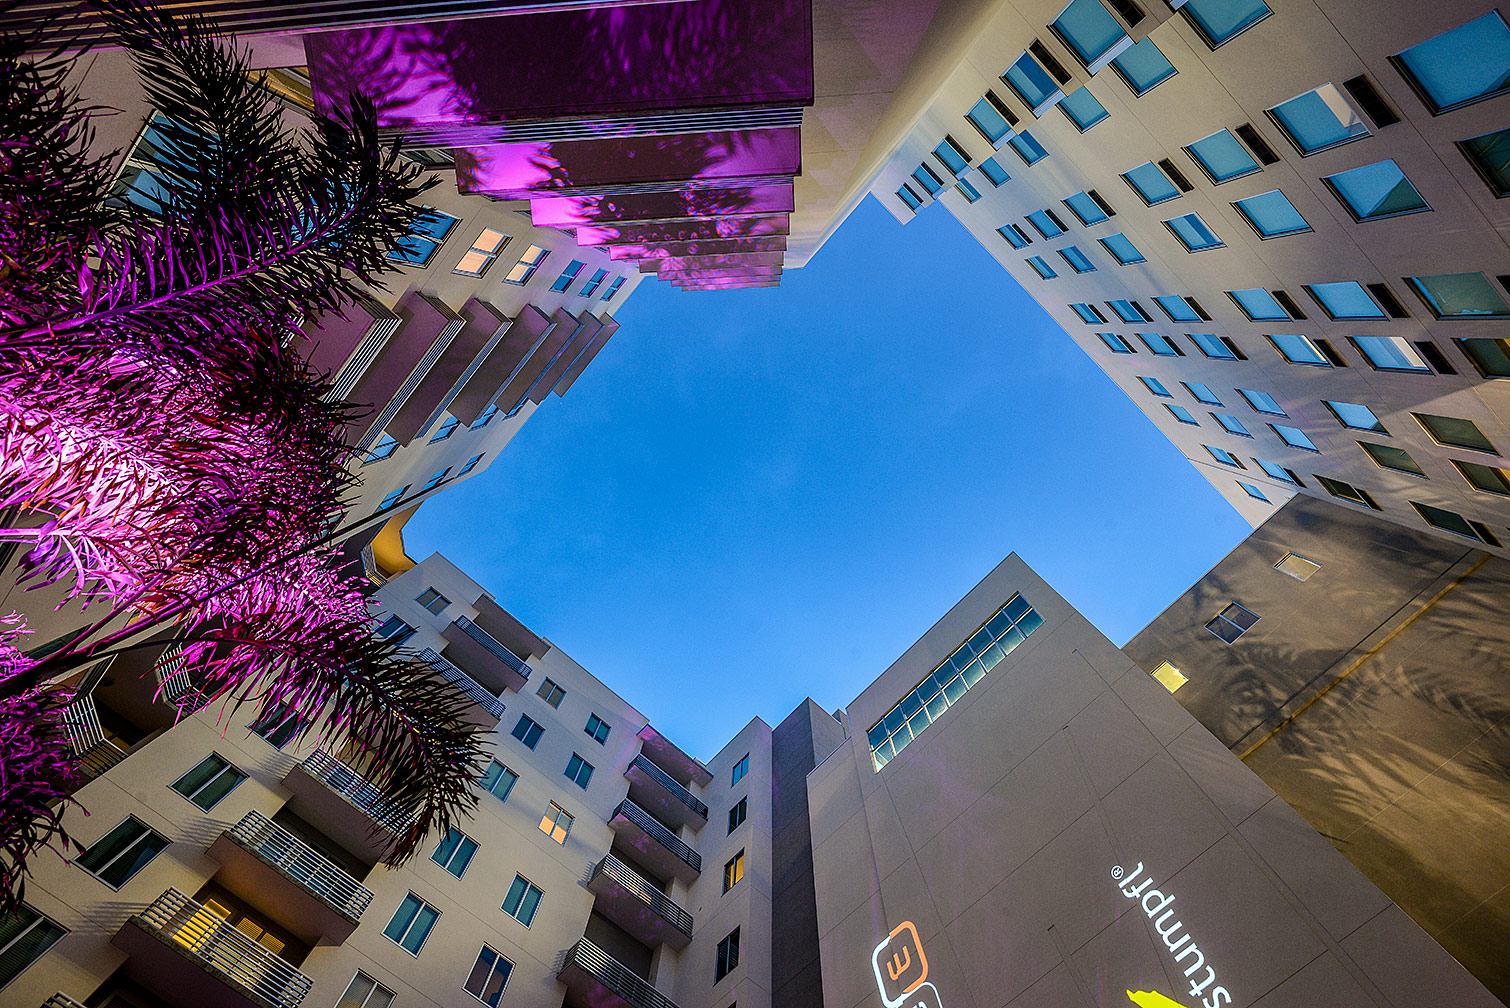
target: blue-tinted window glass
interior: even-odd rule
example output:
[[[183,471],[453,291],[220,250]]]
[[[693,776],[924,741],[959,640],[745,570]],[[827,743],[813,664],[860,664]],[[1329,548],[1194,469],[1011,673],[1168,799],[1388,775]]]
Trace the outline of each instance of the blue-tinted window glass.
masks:
[[[1349,339],[1371,365],[1379,370],[1424,373],[1431,373],[1430,369],[1408,341],[1400,337],[1372,336],[1356,336]]]
[[[1189,333],[1188,335],[1196,344],[1207,358],[1226,360],[1237,360],[1236,355],[1217,335],[1208,333]]]
[[[1117,44],[1127,37],[1126,31],[1099,0],[1073,0],[1050,26],[1082,63],[1089,67],[1106,56]]]
[[[1183,382],[1184,388],[1199,402],[1206,405],[1222,405],[1218,397],[1204,384],[1191,382]]]
[[[1477,540],[1482,538],[1461,514],[1421,503],[1412,501],[1411,504],[1428,524],[1440,529]]]
[[[1121,265],[1127,265],[1146,261],[1146,259],[1131,241],[1124,234],[1116,233],[1098,240]]]
[[[956,184],[956,188],[967,201],[971,203],[978,201],[981,195],[972,183],[965,179],[960,179]]]
[[[1010,244],[1015,248],[1020,249],[1026,246],[1030,242],[1011,225],[1006,225],[997,229],[998,233]]]
[[[1282,425],[1270,424],[1271,428],[1289,446],[1302,450],[1319,453],[1319,450],[1304,432],[1297,428]]]
[[[918,210],[921,205],[921,199],[908,187],[904,185],[896,194],[910,209],[914,211]]]
[[[1304,156],[1366,136],[1370,133],[1359,114],[1333,85],[1328,84],[1291,99],[1268,111]]]
[[[994,158],[989,158],[980,165],[981,172],[995,188],[1010,180],[1010,176]]]
[[[1000,141],[1011,131],[1011,125],[987,98],[983,97],[966,113],[966,118],[994,145],[999,145]]]
[[[1323,402],[1343,426],[1352,429],[1384,434],[1389,433],[1371,409],[1361,404],[1324,400]]]
[[[1095,270],[1095,267],[1084,253],[1076,246],[1069,246],[1060,250],[1059,253],[1076,273],[1087,273]]]
[[[1109,219],[1107,215],[1086,192],[1081,191],[1063,200],[1065,204],[1083,224],[1089,226]]]
[[[1261,167],[1230,130],[1223,129],[1188,145],[1185,149],[1214,183],[1218,184],[1262,170]]]
[[[1040,257],[1034,256],[1026,260],[1029,265],[1036,271],[1041,278],[1046,279],[1053,279],[1058,275],[1047,262]]]
[[[1165,404],[1165,408],[1174,416],[1177,421],[1183,424],[1194,425],[1199,425],[1199,423],[1189,411],[1183,407],[1172,404]]]
[[[554,292],[564,292],[572,283],[585,265],[583,261],[572,260],[552,285],[550,289]]]
[[[1236,456],[1224,449],[1207,445],[1203,446],[1214,459],[1222,464],[1238,468],[1244,468]]]
[[[1163,295],[1152,298],[1175,322],[1190,322],[1199,321],[1199,317],[1182,296]]]
[[[1212,413],[1213,416],[1227,432],[1239,436],[1251,438],[1251,434],[1238,418],[1229,414],[1219,413]]]
[[[1275,479],[1288,483],[1294,484],[1295,481],[1284,467],[1272,462],[1257,458],[1253,459],[1267,475]]]
[[[1322,178],[1358,221],[1368,221],[1428,210],[1429,206],[1416,188],[1392,160],[1386,160]]]
[[[1030,53],[1025,52],[1003,73],[1002,78],[1033,112],[1037,115],[1061,95],[1057,84]]]
[[[1237,390],[1255,411],[1274,415],[1283,416],[1288,415],[1271,395],[1260,391],[1241,388]]]
[[[1107,302],[1124,322],[1142,322],[1151,321],[1140,308],[1127,299],[1114,299]]]
[[[1105,108],[1086,87],[1082,87],[1064,97],[1059,104],[1060,108],[1080,132],[1085,132],[1108,117],[1109,113]]]
[[[912,172],[912,178],[918,182],[930,195],[936,195],[942,189],[943,181],[928,165],[921,165]]]
[[[1307,289],[1333,320],[1374,319],[1383,319],[1387,317],[1361,284],[1354,281],[1328,283],[1307,285]]]
[[[1194,252],[1223,246],[1224,244],[1205,224],[1198,214],[1191,213],[1164,222],[1188,250]]]
[[[1033,227],[1045,238],[1053,238],[1066,233],[1045,211],[1035,211],[1025,217]]]
[[[1133,349],[1124,338],[1117,334],[1102,332],[1096,334],[1113,353],[1134,353]]]
[[[1290,317],[1285,310],[1269,292],[1262,288],[1254,288],[1226,292],[1234,299],[1250,320],[1286,320]]]
[[[1019,155],[1027,165],[1031,166],[1049,155],[1046,150],[1028,131],[1021,131],[1012,137],[1008,142]]]
[[[425,265],[454,226],[458,223],[458,219],[437,211],[428,209],[419,215],[414,224],[414,232],[399,241],[387,254],[387,258],[404,263]]]
[[[1311,226],[1280,190],[1273,190],[1236,201],[1232,204],[1250,223],[1263,239],[1311,231]]]
[[[1162,397],[1173,397],[1164,385],[1155,378],[1144,376],[1139,376],[1139,379],[1152,394]]]
[[[1251,497],[1263,502],[1268,503],[1269,499],[1255,486],[1242,481],[1237,481],[1239,486]]]
[[[1136,334],[1149,350],[1156,355],[1163,356],[1179,356],[1178,352],[1171,341],[1166,337],[1157,333],[1145,333],[1141,332]]]
[[[1180,190],[1159,166],[1150,161],[1135,167],[1124,173],[1123,177],[1150,206],[1178,198],[1181,194]]]
[[[1211,47],[1217,47],[1269,16],[1272,12],[1268,6],[1260,0],[1188,0],[1182,10]]]
[[[1437,318],[1482,318],[1510,316],[1510,307],[1482,273],[1459,273],[1442,275],[1408,277],[1408,282]]]
[[[968,162],[954,146],[947,141],[939,144],[934,150],[935,155],[954,175],[959,175],[969,168]]]
[[[1496,10],[1400,52],[1395,59],[1423,94],[1434,112],[1442,112],[1510,90],[1510,28]]]
[[[1286,360],[1290,363],[1330,367],[1330,363],[1314,344],[1306,336],[1293,334],[1269,334],[1267,337]]]
[[[1176,74],[1176,69],[1158,48],[1151,38],[1146,37],[1124,51],[1111,61],[1113,66],[1135,94],[1141,96],[1160,83]]]
[[[1105,321],[1096,309],[1089,305],[1084,303],[1075,303],[1070,306],[1082,320],[1088,324],[1097,324]]]

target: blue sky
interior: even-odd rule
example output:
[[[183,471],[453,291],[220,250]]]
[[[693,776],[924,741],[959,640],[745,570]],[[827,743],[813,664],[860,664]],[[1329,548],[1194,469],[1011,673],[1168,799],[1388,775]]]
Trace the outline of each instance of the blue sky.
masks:
[[[1074,343],[942,207],[931,206],[904,228],[867,198],[805,269],[787,272],[779,289],[693,293],[647,282],[616,313],[623,326],[564,398],[550,397],[488,470],[427,504],[406,529],[407,549],[417,559],[439,550],[481,583],[499,602],[634,704],[662,731],[697,757],[709,758],[754,715],[774,725],[808,694],[829,710],[846,705],[1004,556],[1015,550],[1118,645],[1126,641],[1243,538],[1249,527]]]

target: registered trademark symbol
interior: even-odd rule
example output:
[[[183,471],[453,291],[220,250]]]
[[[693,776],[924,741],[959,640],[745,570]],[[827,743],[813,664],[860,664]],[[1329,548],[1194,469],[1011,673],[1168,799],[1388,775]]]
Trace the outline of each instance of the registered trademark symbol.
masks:
[[[1111,870],[1111,874],[1114,879],[1119,879],[1123,877],[1124,873],[1123,867],[1119,865],[1113,867]]]

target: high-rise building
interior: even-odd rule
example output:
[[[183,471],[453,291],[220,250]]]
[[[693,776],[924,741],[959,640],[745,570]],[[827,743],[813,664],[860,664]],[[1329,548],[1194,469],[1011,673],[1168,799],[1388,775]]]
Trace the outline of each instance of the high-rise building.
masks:
[[[1445,530],[1499,551],[1510,532],[1510,482],[1498,453],[1510,450],[1506,392],[1507,226],[1510,30],[1501,12],[1482,2],[1411,3],[1393,0],[1014,0],[982,7],[974,20],[954,24],[951,54],[872,185],[872,193],[902,221],[941,201],[1247,519],[1256,525],[1295,494],[1337,499],[1411,528]]]
[[[0,922],[0,998],[6,1005],[107,1008],[376,1008],[482,1004],[540,1008],[689,1008],[941,1005],[1086,1006],[1493,1006],[1493,998],[1168,695],[1014,556],[1006,559],[848,707],[831,715],[807,699],[775,728],[755,717],[705,763],[686,753],[619,696],[511,615],[438,554],[396,573],[379,591],[385,636],[404,640],[470,697],[490,755],[477,783],[478,808],[398,869],[376,863],[396,816],[335,739],[299,739],[291,721],[244,725],[212,704],[125,747],[108,738],[87,755],[97,775],[78,791],[67,825],[83,850],[67,859],[40,852],[21,915]],[[142,717],[153,687],[119,668],[96,696],[98,724]]]

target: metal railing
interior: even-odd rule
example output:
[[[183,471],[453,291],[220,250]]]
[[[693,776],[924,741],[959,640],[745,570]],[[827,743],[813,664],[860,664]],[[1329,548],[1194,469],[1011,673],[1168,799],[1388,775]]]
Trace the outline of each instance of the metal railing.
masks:
[[[198,685],[187,668],[182,646],[174,645],[165,650],[153,668],[160,682],[159,695],[162,700],[179,708],[182,716],[192,713],[203,707],[209,700],[198,690]]]
[[[77,698],[63,709],[61,716],[73,753],[89,773],[96,776],[104,773],[125,758],[127,753],[114,742],[105,736],[98,717],[98,712],[92,696],[86,695]]]
[[[614,880],[650,906],[652,910],[688,937],[692,936],[693,918],[688,912],[643,878],[634,870],[610,854],[599,863],[598,871]]]
[[[632,801],[626,798],[615,811],[615,817],[621,815],[634,823],[674,854],[697,871],[701,871],[701,857],[665,826],[656,820]]]
[[[673,1001],[643,978],[636,974],[588,939],[582,938],[567,954],[566,965],[574,965],[596,979],[606,987],[637,1008],[678,1008]]]
[[[48,998],[40,1008],[85,1008],[83,1003],[62,992],[57,992]]]
[[[136,918],[145,926],[185,949],[193,956],[239,986],[278,1008],[297,1008],[311,988],[312,981],[291,964],[248,937],[219,915],[175,889],[170,888]]]
[[[708,807],[682,785],[641,753],[634,758],[631,765],[640,769],[668,790],[685,805],[706,820],[709,813]]]
[[[316,750],[304,759],[303,765],[308,773],[319,780],[350,803],[373,818],[380,825],[395,833],[401,833],[414,823],[416,816],[405,814],[392,803],[383,792],[368,782],[356,771],[323,750]]]
[[[374,894],[343,869],[288,832],[256,811],[251,811],[225,834],[250,852],[273,866],[331,907],[353,921],[358,921],[373,899]]]
[[[501,719],[505,711],[504,703],[451,662],[432,649],[427,647],[419,652],[420,657],[439,671],[445,679],[454,684],[465,694],[495,718]]]
[[[458,616],[454,622],[461,630],[525,679],[529,679],[531,672],[530,667],[509,649],[468,618],[464,616]]]

